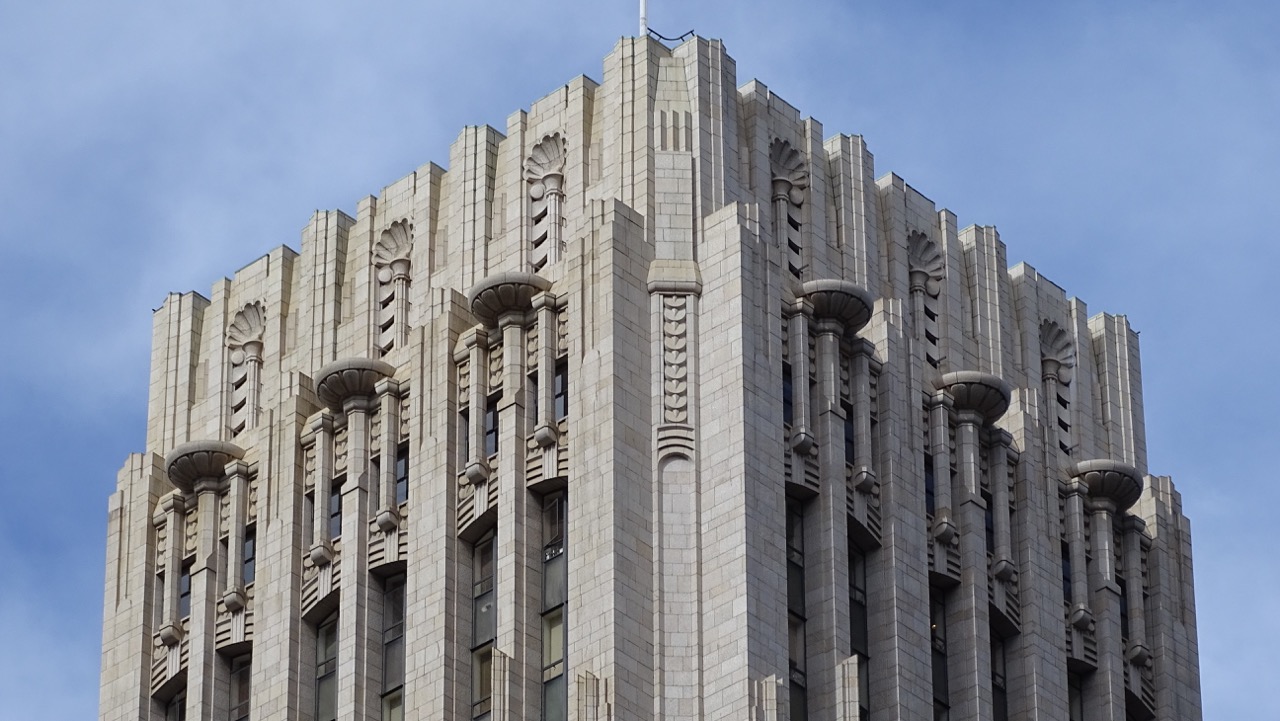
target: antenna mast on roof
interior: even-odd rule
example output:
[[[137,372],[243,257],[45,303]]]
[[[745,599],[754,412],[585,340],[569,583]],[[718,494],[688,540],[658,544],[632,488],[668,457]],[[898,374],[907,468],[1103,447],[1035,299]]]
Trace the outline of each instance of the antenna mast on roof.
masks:
[[[647,10],[647,0],[640,0],[640,8],[639,37],[645,37],[648,35]]]

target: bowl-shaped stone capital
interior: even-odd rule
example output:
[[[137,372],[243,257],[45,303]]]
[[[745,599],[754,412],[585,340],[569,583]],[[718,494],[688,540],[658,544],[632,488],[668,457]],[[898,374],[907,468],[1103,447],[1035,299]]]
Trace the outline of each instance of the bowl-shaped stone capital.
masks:
[[[342,412],[344,401],[354,397],[373,397],[376,393],[376,386],[379,381],[394,375],[395,367],[382,361],[364,358],[351,358],[333,362],[321,368],[317,374],[315,383],[317,396],[331,411]]]
[[[493,327],[503,315],[513,312],[523,313],[532,309],[532,298],[538,294],[550,290],[552,284],[545,278],[528,272],[506,272],[488,276],[479,282],[468,291],[467,298],[473,314],[485,325]]]
[[[939,379],[938,388],[947,391],[952,397],[956,409],[960,411],[971,411],[980,414],[986,423],[992,423],[1003,415],[1008,408],[1011,396],[1011,389],[1008,383],[996,376],[976,371],[958,371],[945,374]]]
[[[820,279],[805,282],[801,286],[799,295],[812,304],[814,319],[834,320],[843,324],[846,333],[855,333],[867,324],[872,314],[873,302],[869,293],[854,283],[839,279]]]
[[[221,441],[195,441],[182,444],[174,448],[165,458],[165,466],[169,479],[174,486],[185,493],[191,493],[195,488],[196,483],[203,479],[221,479],[225,474],[225,468],[228,463],[244,458],[244,450],[232,443]]]
[[[1124,511],[1133,505],[1141,495],[1143,487],[1143,481],[1137,469],[1130,465],[1108,459],[1094,459],[1077,462],[1072,468],[1072,477],[1077,479],[1086,487],[1091,498],[1110,500],[1115,506],[1117,511]]]

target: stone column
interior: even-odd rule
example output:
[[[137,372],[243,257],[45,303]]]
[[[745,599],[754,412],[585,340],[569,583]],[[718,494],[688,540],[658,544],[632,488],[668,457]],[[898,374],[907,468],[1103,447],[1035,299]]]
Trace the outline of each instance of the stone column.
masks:
[[[187,668],[187,718],[202,721],[220,721],[225,715],[225,695],[216,693],[219,668],[215,652],[219,521],[219,494],[222,489],[226,466],[244,456],[244,451],[233,444],[217,441],[198,441],[179,445],[166,458],[166,466],[170,480],[178,489],[186,493],[194,492],[197,497],[197,544],[195,561],[191,568],[190,623],[188,628],[190,644]],[[174,585],[174,608],[176,617],[176,585]],[[179,555],[177,570],[181,572],[181,559]]]
[[[368,495],[370,460],[370,414],[378,408],[376,396],[379,381],[394,375],[395,367],[383,362],[361,358],[336,361],[319,370],[316,377],[316,395],[331,411],[344,413],[347,420],[347,477],[342,490],[341,540],[342,544],[338,626],[338,681],[337,718],[364,721],[378,715],[378,682],[381,662],[377,647],[381,640],[371,632],[371,620],[379,603],[375,589],[371,588],[368,566],[369,525],[371,510]],[[323,535],[328,536],[326,512]]]
[[[380,530],[388,534],[388,551],[395,545],[393,532],[397,530],[401,521],[396,496],[396,472],[400,433],[400,383],[393,378],[384,378],[375,385],[379,405],[381,432],[379,495],[378,509],[375,518]]]
[[[474,486],[476,516],[487,508],[487,491],[485,484],[491,472],[484,449],[484,416],[487,405],[489,369],[488,364],[488,337],[483,328],[475,328],[462,339],[469,353],[470,384],[468,444],[469,454],[464,471],[466,481]]]
[[[938,555],[945,558],[945,550],[943,546],[949,545],[959,532],[953,518],[953,492],[950,459],[950,419],[954,404],[950,396],[944,392],[939,392],[934,396],[930,411],[930,435],[934,477],[935,508],[933,524],[931,532],[941,545],[937,550]]]
[[[1147,542],[1145,531],[1146,525],[1142,519],[1135,516],[1126,516],[1123,522],[1124,542],[1123,554],[1125,575],[1128,583],[1128,593],[1127,597],[1129,622],[1129,641],[1125,653],[1126,659],[1136,666],[1145,668],[1150,658],[1150,650],[1148,645],[1142,582],[1141,560],[1144,546]]]
[[[323,411],[313,419],[311,428],[315,436],[315,448],[316,466],[313,493],[313,503],[312,544],[309,554],[314,565],[320,567],[328,565],[335,557],[329,531],[330,499],[332,489],[333,469],[334,419],[332,415]]]
[[[176,646],[183,637],[181,619],[178,615],[178,593],[185,540],[185,517],[186,513],[185,494],[179,490],[166,495],[160,502],[160,508],[166,514],[167,536],[167,545],[165,561],[164,598],[163,620],[160,626],[159,633],[164,645],[171,647]]]
[[[247,602],[244,578],[243,551],[249,492],[249,465],[238,459],[225,466],[225,472],[228,479],[229,512],[227,576],[223,598],[224,606],[233,614],[243,611]]]
[[[989,719],[993,713],[991,684],[989,582],[985,536],[985,505],[981,496],[980,440],[983,427],[992,423],[1007,410],[1011,392],[1009,386],[999,378],[980,372],[963,371],[945,374],[938,385],[952,396],[956,408],[959,484],[958,513],[962,570],[960,587],[949,594],[947,622],[948,645],[951,719]]]
[[[852,398],[854,434],[855,438],[854,458],[847,460],[854,465],[854,484],[857,491],[869,493],[877,480],[873,465],[873,444],[871,422],[871,363],[874,352],[874,346],[864,339],[857,339],[853,344],[852,373]]]
[[[1017,574],[1017,568],[1013,558],[1007,460],[1009,446],[1012,441],[1012,436],[1002,429],[993,429],[990,433],[989,463],[991,495],[993,506],[993,521],[995,541],[992,570],[997,579],[1007,582],[1014,580]]]
[[[798,457],[796,462],[798,478],[803,476],[802,457],[806,455],[814,445],[815,439],[810,427],[809,350],[809,323],[808,314],[811,310],[806,303],[800,300],[797,304],[799,309],[789,319],[788,323],[793,409],[792,428],[790,442]]]
[[[538,386],[535,390],[538,400],[537,406],[539,413],[538,417],[531,419],[535,426],[534,434],[536,442],[543,448],[554,447],[559,437],[554,398],[554,389],[558,344],[558,321],[555,296],[549,293],[541,293],[532,298],[532,305],[537,314],[538,332]],[[549,471],[544,463],[544,478],[554,475],[554,468]]]
[[[1131,507],[1143,491],[1141,477],[1132,466],[1106,459],[1080,461],[1072,467],[1072,477],[1089,492],[1088,510],[1092,513],[1091,533],[1094,564],[1089,574],[1093,590],[1092,603],[1097,625],[1098,666],[1086,688],[1085,706],[1093,711],[1087,717],[1101,721],[1125,721],[1124,649],[1121,640],[1120,613],[1120,590],[1115,578],[1114,515]]]

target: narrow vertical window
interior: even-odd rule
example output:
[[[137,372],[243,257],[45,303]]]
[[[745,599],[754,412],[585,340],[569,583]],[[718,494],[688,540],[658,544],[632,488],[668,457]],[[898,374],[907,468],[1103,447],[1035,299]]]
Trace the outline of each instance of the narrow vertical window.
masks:
[[[501,394],[493,394],[487,400],[484,416],[484,446],[486,456],[492,456],[498,452],[499,444],[499,412],[498,407]]]
[[[984,514],[984,523],[986,551],[989,555],[994,553],[996,546],[994,524],[994,503],[991,494],[985,491],[980,494],[985,507]]]
[[[470,459],[470,435],[471,431],[469,419],[469,408],[462,408],[458,413],[458,431],[459,467],[465,467]]]
[[[494,575],[494,537],[492,533],[476,543],[473,549],[473,615],[472,654],[472,719],[488,718],[491,704],[492,686],[492,664],[493,644],[496,634]]]
[[[566,546],[566,496],[562,491],[543,498],[543,546],[542,661],[542,721],[565,721],[567,717],[566,651],[566,604],[567,597]]]
[[[315,690],[316,710],[315,717],[316,721],[336,721],[337,691],[338,629],[338,617],[336,613],[329,617],[317,627],[316,644],[316,673]]]
[[[851,644],[852,653],[858,657],[859,720],[866,721],[870,716],[869,663],[869,630],[867,600],[867,559],[866,554],[851,537],[848,542]]]
[[[789,363],[784,363],[782,370],[782,384],[784,424],[788,426],[792,425],[794,420],[794,403],[793,380],[791,367]]]
[[[568,381],[568,364],[567,359],[561,359],[556,363],[554,381],[554,399],[556,419],[561,420],[567,417],[569,410]]]
[[[1070,548],[1068,542],[1062,540],[1060,551],[1061,555],[1062,577],[1062,587],[1064,603],[1070,605],[1072,598],[1073,572],[1071,560]]]
[[[409,448],[407,443],[398,446],[395,464],[395,496],[397,505],[407,502],[408,497],[409,485]]]
[[[949,713],[949,683],[945,597],[940,589],[931,589],[930,599],[931,619],[932,670],[934,713],[934,721],[948,721]]]
[[[183,564],[178,586],[178,614],[179,618],[184,618],[190,615],[191,605],[191,564],[188,562]]]
[[[1118,574],[1116,576],[1116,582],[1119,588],[1119,607],[1121,638],[1122,642],[1127,645],[1130,635],[1130,624],[1127,580]]]
[[[166,703],[165,714],[165,721],[186,721],[186,693],[184,691],[177,694]]]
[[[853,407],[849,402],[842,402],[841,405],[844,416],[843,426],[844,436],[844,442],[845,464],[854,464],[856,457],[856,437]]]
[[[1069,713],[1068,717],[1069,721],[1084,721],[1084,704],[1083,679],[1077,674],[1072,673],[1068,675],[1068,709]]]
[[[250,526],[245,531],[242,549],[242,574],[243,582],[246,586],[253,583],[256,577],[256,527]]]
[[[804,721],[807,717],[807,663],[806,618],[804,539],[804,522],[803,507],[800,501],[788,498],[786,509],[786,537],[788,592],[790,697],[791,721]]]
[[[168,620],[165,615],[165,575],[162,570],[155,575],[154,600],[154,625],[156,630],[163,626]]]
[[[936,480],[934,470],[934,459],[932,453],[924,453],[924,469],[925,491],[926,511],[928,515],[932,517],[936,512]]]
[[[403,721],[404,715],[405,652],[404,633],[405,611],[405,576],[399,575],[387,580],[384,587],[382,612],[383,628],[383,646],[382,721]]]
[[[329,514],[329,533],[331,539],[336,539],[340,537],[342,532],[342,487],[345,477],[341,476],[333,479],[331,486]]]
[[[243,655],[231,660],[229,680],[228,721],[248,721],[250,717],[250,699],[251,659],[250,655]]]
[[[1009,717],[1008,708],[1006,652],[1005,640],[996,635],[993,630],[991,640],[991,659],[994,721],[1008,721]]]

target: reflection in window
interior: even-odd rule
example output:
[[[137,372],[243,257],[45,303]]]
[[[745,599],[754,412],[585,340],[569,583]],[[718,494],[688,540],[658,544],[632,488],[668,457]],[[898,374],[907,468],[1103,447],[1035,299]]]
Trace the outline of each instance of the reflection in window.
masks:
[[[409,447],[406,442],[398,447],[395,462],[395,498],[397,506],[407,501],[409,488]]]
[[[488,718],[490,712],[492,688],[492,665],[493,645],[496,634],[494,577],[494,536],[492,532],[476,543],[473,549],[472,566],[473,588],[472,679],[472,719]]]
[[[547,495],[543,501],[542,527],[543,531],[542,676],[542,721],[563,721],[567,720],[566,643],[565,603],[567,598],[566,545],[566,497],[563,491]]]
[[[248,585],[254,583],[256,576],[256,530],[253,526],[246,529],[242,549],[242,572],[243,584]]]
[[[336,539],[340,537],[342,532],[342,487],[345,477],[341,476],[334,479],[331,485],[329,512],[329,533],[331,539]]]
[[[335,612],[317,627],[316,644],[316,673],[315,690],[316,710],[315,717],[316,721],[336,721],[337,691],[338,616]]]
[[[178,618],[184,618],[190,616],[191,604],[191,562],[185,562],[182,567],[178,587]]]
[[[499,404],[501,393],[490,395],[487,401],[484,416],[484,430],[485,456],[493,456],[498,452],[499,444]]]
[[[250,700],[251,660],[249,655],[243,655],[231,660],[229,681],[228,716],[228,721],[247,721],[250,717]]]

